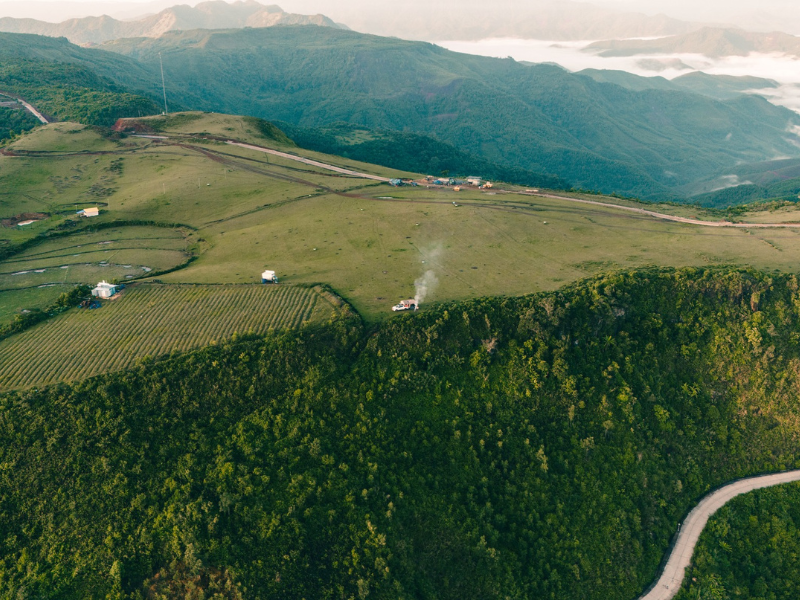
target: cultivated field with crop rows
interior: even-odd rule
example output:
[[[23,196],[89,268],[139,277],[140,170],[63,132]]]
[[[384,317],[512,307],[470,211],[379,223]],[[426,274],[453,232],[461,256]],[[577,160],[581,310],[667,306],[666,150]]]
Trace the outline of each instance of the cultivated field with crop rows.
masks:
[[[230,338],[233,334],[265,333],[272,329],[295,328],[312,321],[328,319],[336,308],[313,289],[293,286],[229,285],[173,285],[142,284],[129,288],[120,299],[104,302],[100,309],[76,309],[0,342],[0,391],[83,379],[100,373],[125,369],[145,356],[156,357],[175,352],[183,352]]]

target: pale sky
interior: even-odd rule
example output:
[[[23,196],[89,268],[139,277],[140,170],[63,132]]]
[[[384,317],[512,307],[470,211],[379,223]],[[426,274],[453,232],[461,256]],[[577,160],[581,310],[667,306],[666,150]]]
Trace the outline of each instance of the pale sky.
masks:
[[[489,7],[496,12],[508,14],[513,18],[514,13],[531,13],[534,7],[542,3],[552,4],[566,0],[260,0],[265,4],[277,4],[287,11],[308,14],[322,13],[344,24],[382,18],[391,20],[411,11],[418,14],[427,12],[438,15],[453,11],[461,15],[468,11],[478,9],[483,13]],[[675,18],[686,20],[717,23],[733,23],[742,26],[758,22],[760,30],[774,26],[790,31],[800,20],[800,1],[774,0],[591,0],[591,4],[627,11],[634,11],[650,14],[663,13]],[[120,18],[131,18],[146,13],[154,13],[174,4],[198,4],[197,0],[63,0],[0,0],[0,16],[25,17],[57,22],[72,17],[106,14]]]

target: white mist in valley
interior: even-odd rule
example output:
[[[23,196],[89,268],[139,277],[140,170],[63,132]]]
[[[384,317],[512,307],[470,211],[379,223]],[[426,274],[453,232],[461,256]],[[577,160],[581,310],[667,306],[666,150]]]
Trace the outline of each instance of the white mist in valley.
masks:
[[[781,84],[778,88],[755,89],[750,92],[763,96],[775,104],[783,106],[800,113],[800,71],[798,58],[789,55],[752,53],[747,56],[732,56],[713,58],[698,54],[657,54],[626,57],[606,57],[582,50],[594,41],[559,42],[538,40],[501,38],[478,41],[454,41],[436,42],[441,46],[453,51],[470,54],[503,58],[510,57],[518,61],[556,64],[572,72],[589,69],[620,70],[646,77],[659,76],[670,79],[696,71],[714,75],[751,76],[774,80]]]

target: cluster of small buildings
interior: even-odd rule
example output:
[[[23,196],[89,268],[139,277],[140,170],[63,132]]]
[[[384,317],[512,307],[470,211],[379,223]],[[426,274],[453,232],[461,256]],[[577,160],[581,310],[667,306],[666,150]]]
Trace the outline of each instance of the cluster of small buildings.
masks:
[[[455,190],[458,191],[463,187],[469,186],[481,189],[491,189],[494,185],[490,182],[485,182],[482,177],[475,176],[471,176],[464,179],[448,178],[434,178],[433,176],[429,176],[425,179],[433,185],[448,186],[455,186]]]
[[[394,179],[389,180],[389,184],[394,187],[400,187],[407,186],[418,187],[418,183],[414,181],[410,180]]]

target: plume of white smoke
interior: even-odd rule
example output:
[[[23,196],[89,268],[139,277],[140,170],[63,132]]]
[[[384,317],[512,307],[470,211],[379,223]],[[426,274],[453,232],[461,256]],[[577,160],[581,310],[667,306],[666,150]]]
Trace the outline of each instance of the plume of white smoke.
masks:
[[[415,304],[418,308],[420,305],[430,293],[432,293],[435,288],[438,284],[438,280],[432,270],[430,270],[415,281],[416,294],[415,297]]]

